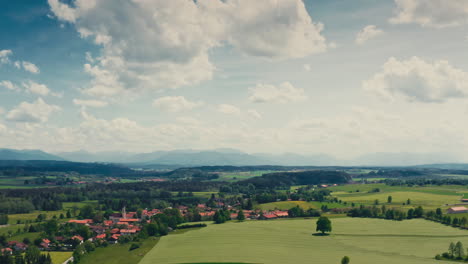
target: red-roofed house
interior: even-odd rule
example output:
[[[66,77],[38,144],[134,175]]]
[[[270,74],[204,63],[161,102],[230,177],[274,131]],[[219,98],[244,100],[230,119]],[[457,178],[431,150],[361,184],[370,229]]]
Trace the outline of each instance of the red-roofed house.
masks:
[[[447,210],[447,213],[451,214],[460,213],[467,213],[468,211],[468,209],[466,207],[462,206],[458,207],[452,207]]]
[[[98,235],[94,238],[99,239],[105,239],[106,238],[106,234],[101,234],[99,235]]]
[[[88,225],[93,223],[93,220],[91,219],[86,219],[82,220],[71,220],[67,221],[70,223],[74,223],[79,224]]]
[[[10,248],[3,248],[2,250],[1,248],[2,255],[11,255],[13,254],[13,250]]]
[[[83,243],[84,239],[84,238],[78,235],[76,235],[70,238],[73,240],[77,240],[81,243],[79,244]]]
[[[273,213],[278,217],[288,217],[289,215],[287,211],[274,211]]]
[[[120,232],[120,234],[125,235],[136,234],[137,232],[137,230],[135,229],[121,229]]]

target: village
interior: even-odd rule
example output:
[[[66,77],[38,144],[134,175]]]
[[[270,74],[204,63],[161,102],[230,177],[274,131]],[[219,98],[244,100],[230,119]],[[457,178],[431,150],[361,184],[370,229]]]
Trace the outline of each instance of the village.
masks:
[[[166,210],[172,210],[176,209],[182,218],[187,219],[190,212],[189,207],[185,206],[177,206],[177,208],[170,207],[163,209],[141,210],[141,212],[126,212],[125,206],[120,213],[114,213],[109,215],[108,219],[97,222],[92,219],[72,219],[60,224],[58,228],[69,228],[67,225],[77,226],[77,229],[89,229],[90,234],[88,238],[77,232],[69,236],[48,236],[45,232],[41,233],[41,238],[34,241],[8,241],[6,246],[1,249],[2,255],[12,255],[25,252],[31,245],[37,246],[41,251],[73,251],[77,246],[82,244],[87,241],[100,245],[116,244],[123,240],[126,242],[131,241],[133,236],[137,235],[143,230],[145,225],[155,222],[155,216],[159,215],[163,215]],[[245,220],[267,220],[271,219],[284,218],[289,216],[288,211],[275,210],[271,211],[252,210],[240,210],[230,205],[227,205],[222,202],[215,202],[216,207],[210,207],[205,204],[198,204],[194,209],[200,216],[199,221],[212,221],[217,211],[224,209],[230,212],[230,220],[237,220],[241,211]],[[175,228],[168,227],[169,232]]]

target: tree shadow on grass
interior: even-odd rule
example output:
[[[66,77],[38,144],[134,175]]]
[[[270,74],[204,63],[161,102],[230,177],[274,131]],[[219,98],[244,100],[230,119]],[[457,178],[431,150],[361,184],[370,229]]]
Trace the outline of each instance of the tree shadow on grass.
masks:
[[[331,234],[327,233],[313,233],[312,236],[328,236]]]

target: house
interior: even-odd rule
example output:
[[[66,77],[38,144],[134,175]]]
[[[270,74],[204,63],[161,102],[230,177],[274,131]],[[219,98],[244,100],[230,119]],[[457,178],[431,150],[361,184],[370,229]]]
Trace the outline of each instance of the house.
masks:
[[[289,215],[290,214],[286,211],[281,211],[278,210],[273,212],[277,217],[288,217]]]
[[[121,218],[120,220],[119,218],[119,223],[126,223],[128,224],[138,222],[141,220],[139,219],[134,218],[128,219]]]
[[[126,235],[135,234],[137,233],[137,229],[121,229],[120,232],[121,235]]]
[[[460,207],[452,207],[447,210],[447,213],[451,214],[462,213],[467,213],[468,211],[468,209],[467,208],[463,206],[458,206]]]
[[[99,239],[105,239],[106,238],[106,234],[101,234],[99,235],[98,235],[94,238]]]
[[[263,218],[266,219],[274,219],[278,218],[276,214],[272,213],[267,213],[263,215]]]
[[[84,219],[82,220],[69,220],[68,223],[73,223],[85,225],[89,225],[93,223],[93,220],[91,219]]]
[[[461,198],[461,202],[468,202],[468,199],[463,198],[462,200]]]
[[[109,239],[109,243],[114,244],[118,243],[118,240],[120,236],[120,234],[116,234],[112,235]]]
[[[11,255],[13,254],[13,250],[10,248],[3,248],[2,250],[1,248],[2,255]]]
[[[78,235],[76,235],[70,238],[73,240],[75,240],[79,241],[80,245],[82,242],[83,244],[84,238]]]
[[[238,215],[237,213],[231,213],[230,216],[231,219],[237,219]]]
[[[40,246],[44,249],[48,249],[50,245],[51,241],[48,239],[42,239],[42,243],[41,241]]]
[[[15,250],[18,251],[24,251],[29,247],[26,244],[22,243],[16,243],[14,247]]]

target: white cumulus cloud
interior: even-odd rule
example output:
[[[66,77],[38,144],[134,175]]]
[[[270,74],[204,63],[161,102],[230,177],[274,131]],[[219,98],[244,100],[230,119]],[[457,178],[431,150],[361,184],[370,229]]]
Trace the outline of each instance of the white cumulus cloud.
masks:
[[[76,105],[85,107],[89,107],[100,108],[105,107],[109,104],[107,102],[98,100],[89,100],[73,99],[73,103]]]
[[[209,50],[224,45],[230,44],[241,53],[251,56],[273,59],[296,58],[325,51],[327,47],[326,39],[321,35],[323,25],[313,22],[306,9],[302,0],[261,0],[257,1],[241,0],[213,0],[209,1],[165,0],[106,0],[94,1],[76,0],[70,5],[58,0],[48,0],[51,10],[59,20],[72,23],[82,38],[87,38],[102,47],[101,55],[85,66],[85,71],[92,76],[93,80],[85,91],[88,95],[107,96],[119,94],[128,89],[157,89],[174,88],[198,83],[212,79],[215,68],[209,57]]]
[[[0,87],[3,87],[10,90],[18,90],[18,87],[10,81],[6,80],[2,81],[0,81]]]
[[[22,83],[23,87],[28,91],[32,93],[40,95],[45,96],[49,95],[50,91],[50,90],[46,85],[37,83],[33,81],[29,80],[30,81],[24,82]]]
[[[285,82],[276,86],[269,84],[258,84],[254,87],[249,88],[250,95],[249,99],[251,102],[260,103],[272,102],[277,103],[284,103],[305,101],[307,98],[304,89],[294,87],[290,82]]]
[[[464,0],[394,0],[397,7],[395,16],[390,19],[390,23],[397,24],[407,24],[414,23],[426,27],[441,28],[464,25],[468,23],[468,1]]]
[[[44,102],[42,98],[38,98],[36,101],[31,103],[25,102],[20,103],[18,106],[8,112],[6,116],[7,120],[16,122],[33,123],[39,123],[48,121],[50,115],[55,112],[56,112],[62,109],[58,106],[54,105],[50,105]]]
[[[442,102],[452,98],[468,97],[468,72],[462,70],[454,67],[446,61],[442,61],[427,62],[417,56],[407,60],[399,60],[392,57],[382,66],[382,71],[376,74],[370,79],[363,82],[363,88],[369,91],[372,91],[384,96],[391,98],[398,96],[402,96],[412,101],[427,102]]]
[[[0,64],[5,64],[10,62],[9,57],[10,56],[13,54],[11,50],[0,50]]]
[[[369,25],[365,27],[357,34],[355,41],[358,45],[362,45],[363,44],[369,40],[383,34],[383,32],[380,28],[379,30],[375,25]]]
[[[168,96],[164,97],[158,98],[153,101],[153,106],[164,111],[173,112],[177,112],[194,109],[195,108],[203,105],[205,103],[201,102],[190,101],[185,98],[186,97],[180,96]]]
[[[38,67],[34,64],[30,62],[26,61],[23,61],[22,64],[23,69],[34,74],[38,74],[40,71]]]
[[[237,107],[229,104],[220,104],[218,107],[218,111],[224,114],[236,115],[240,115],[241,114],[241,110]]]

